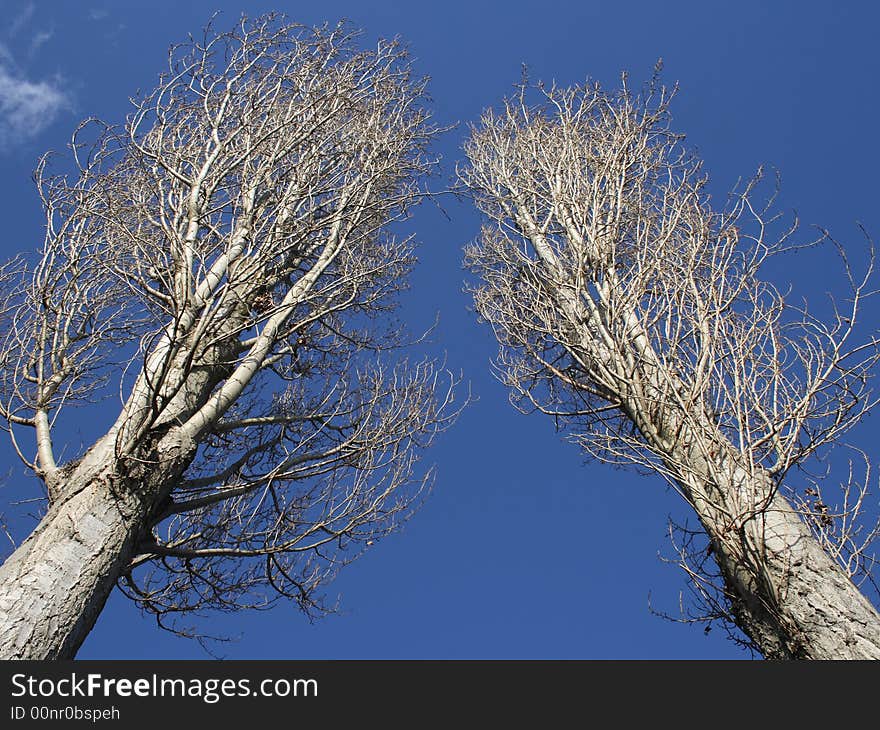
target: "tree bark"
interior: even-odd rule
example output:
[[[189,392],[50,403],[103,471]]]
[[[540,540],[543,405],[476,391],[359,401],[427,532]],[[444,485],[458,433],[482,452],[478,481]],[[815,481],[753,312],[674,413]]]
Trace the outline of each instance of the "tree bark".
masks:
[[[636,378],[615,353],[596,344],[579,323],[589,321],[589,315],[569,293],[556,289],[558,305],[573,325],[569,341],[578,342],[584,359],[590,360],[590,353],[599,352],[610,368],[618,370],[621,383],[628,383],[615,394],[628,418],[634,423],[653,452],[664,461],[666,473],[673,475],[709,536],[735,622],[768,659],[880,659],[880,614],[815,538],[804,521],[781,494],[770,474],[759,466],[746,464],[744,457],[696,404],[685,410],[668,394],[688,390],[652,351],[639,321],[632,315],[627,322],[640,369]]]
[[[801,517],[784,498],[768,472],[757,465],[746,465],[744,457],[707,417],[698,413],[682,414],[671,405],[650,409],[649,401],[660,402],[657,365],[646,374],[650,399],[631,399],[627,409],[656,453],[661,454],[669,473],[674,475],[709,537],[735,621],[767,659],[880,659],[880,615],[839,566],[823,549]],[[667,373],[667,382],[675,378]]]
[[[880,659],[880,615],[839,566],[822,548],[802,519],[783,496],[771,488],[769,476],[762,473],[744,479],[741,471],[738,479],[698,483],[692,476],[686,489],[699,518],[711,540],[714,556],[724,578],[726,592],[736,622],[768,659]],[[734,489],[754,495],[753,513],[731,520],[729,516],[737,512],[723,507],[742,500],[732,498]]]
[[[53,504],[34,531],[0,567],[0,659],[73,659],[101,612],[114,585],[127,568],[149,515],[192,458],[195,449],[174,431],[169,431],[144,459],[121,461],[115,457],[114,435],[111,430],[75,466],[63,485],[62,497]]]
[[[49,510],[32,533],[0,567],[0,659],[73,659],[95,623],[119,577],[124,574],[145,532],[151,514],[162,505],[196,455],[199,432],[186,421],[204,404],[218,382],[229,373],[230,350],[237,341],[223,334],[236,331],[247,309],[241,303],[223,318],[218,331],[210,333],[218,342],[192,355],[201,346],[190,338],[185,346],[168,356],[172,343],[166,340],[146,365],[172,357],[158,397],[143,372],[114,425],[80,460],[55,471]],[[150,405],[152,401],[166,401],[159,415],[153,415]]]
[[[643,395],[621,394],[625,409],[655,454],[660,456],[668,473],[675,476],[681,490],[694,509],[709,538],[735,622],[768,659],[880,659],[880,614],[815,539],[807,524],[782,495],[769,473],[758,465],[750,464],[707,416],[699,412],[684,412],[663,398],[661,383],[677,380],[671,372],[661,378],[660,365],[655,361],[645,367],[642,380]]]

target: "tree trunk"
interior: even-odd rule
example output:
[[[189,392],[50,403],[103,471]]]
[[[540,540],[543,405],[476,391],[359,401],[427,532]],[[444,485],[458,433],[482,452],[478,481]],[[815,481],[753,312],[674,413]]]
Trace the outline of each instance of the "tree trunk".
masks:
[[[94,625],[117,579],[127,570],[135,549],[144,537],[149,516],[163,504],[195,456],[197,432],[183,424],[203,404],[218,382],[229,373],[230,350],[238,340],[222,337],[224,332],[236,332],[247,312],[245,303],[222,319],[219,332],[201,333],[213,344],[193,355],[199,342],[187,341],[188,348],[177,348],[157,396],[143,372],[113,427],[76,463],[57,470],[52,481],[53,498],[48,511],[35,530],[0,567],[0,659],[72,659]],[[149,362],[161,364],[171,346],[166,341]],[[131,441],[133,453],[120,455],[118,446]],[[165,400],[161,413],[154,418],[151,405]]]
[[[115,457],[113,432],[100,440],[75,466],[65,481],[61,498],[52,505],[35,530],[0,567],[0,659],[72,659],[94,625],[116,581],[128,566],[148,516],[192,458],[193,448],[172,431],[157,442],[148,459],[129,460],[123,463]]]
[[[804,521],[781,494],[769,474],[758,466],[745,466],[742,455],[706,420],[695,415],[687,426],[676,420],[679,438],[665,460],[670,471],[679,475],[678,481],[711,540],[712,549],[724,579],[726,595],[736,622],[768,659],[880,659],[880,614],[821,546]],[[668,410],[658,430],[663,433],[670,419]]]
[[[574,324],[569,341],[581,342],[583,359],[590,361],[592,352],[599,352],[609,369],[618,369],[620,382],[630,384],[614,394],[655,455],[663,459],[666,474],[673,475],[707,533],[724,580],[724,589],[736,623],[768,659],[880,659],[880,614],[825,551],[764,469],[748,463],[697,404],[686,410],[670,394],[688,390],[654,353],[638,320],[632,315],[627,323],[641,371],[634,378],[625,361],[600,345],[578,323],[590,321],[590,316],[568,292],[556,290],[560,308]]]
[[[769,659],[880,659],[880,615],[839,566],[821,547],[805,523],[782,496],[776,492],[758,513],[740,525],[725,524],[706,512],[698,509],[699,516],[711,538],[716,560],[724,577],[727,594],[737,623]]]

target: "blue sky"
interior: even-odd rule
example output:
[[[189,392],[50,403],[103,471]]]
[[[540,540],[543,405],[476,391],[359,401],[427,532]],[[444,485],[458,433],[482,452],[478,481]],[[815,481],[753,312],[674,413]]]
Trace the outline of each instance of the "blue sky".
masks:
[[[876,120],[880,111],[875,38],[880,11],[873,3],[783,2],[460,2],[186,2],[0,1],[0,135],[2,254],[37,248],[41,238],[41,214],[30,176],[39,153],[63,148],[76,122],[89,115],[120,122],[132,93],[153,86],[169,45],[200,29],[215,10],[222,10],[220,24],[275,9],[306,25],[347,18],[366,30],[366,39],[399,34],[409,43],[418,69],[432,78],[430,90],[438,123],[459,125],[437,143],[448,174],[458,158],[466,124],[510,91],[526,63],[532,77],[569,84],[591,77],[611,86],[624,68],[641,81],[662,56],[665,80],[682,85],[672,110],[676,126],[704,156],[717,196],[764,163],[782,172],[782,208],[796,209],[804,225],[822,224],[856,254],[865,247],[855,222],[880,236],[876,172],[880,167]],[[218,649],[228,658],[736,658],[746,656],[720,634],[666,621],[652,614],[648,604],[675,614],[684,576],[658,556],[668,553],[666,518],[687,515],[676,496],[655,479],[585,463],[575,447],[560,440],[547,419],[517,415],[488,368],[496,347],[488,329],[477,322],[462,287],[461,248],[478,234],[479,219],[466,205],[447,197],[442,203],[449,219],[429,204],[418,210],[411,224],[420,241],[420,260],[402,310],[414,331],[441,317],[431,348],[464,374],[478,399],[426,457],[439,468],[435,492],[407,527],[345,570],[327,592],[341,595],[341,614],[311,624],[291,607],[213,618],[202,627],[237,638]],[[123,598],[115,594],[80,653],[81,658],[205,658],[198,644],[162,632]],[[6,506],[11,499],[37,494],[4,442],[0,454],[10,473],[0,501],[15,534],[26,531],[28,506]],[[816,260],[803,257],[778,272],[797,282],[798,291],[822,295],[832,284]],[[72,423],[66,429],[73,449],[89,438],[91,423]],[[875,444],[877,424],[868,420],[856,438]]]

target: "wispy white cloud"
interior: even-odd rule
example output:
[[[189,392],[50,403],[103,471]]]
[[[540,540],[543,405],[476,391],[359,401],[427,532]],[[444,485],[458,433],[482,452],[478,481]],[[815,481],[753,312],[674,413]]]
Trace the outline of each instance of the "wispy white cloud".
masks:
[[[31,20],[35,12],[35,5],[33,2],[29,2],[17,15],[12,21],[8,27],[8,36],[16,36],[20,30]]]
[[[55,82],[44,81],[34,82],[14,75],[4,67],[0,65],[0,151],[7,150],[10,146],[23,142],[36,136],[52,123],[61,111],[71,107],[71,102],[66,92]]]
[[[37,136],[51,124],[62,111],[72,109],[71,97],[58,78],[40,80],[15,61],[23,49],[27,59],[31,61],[54,36],[54,29],[36,21],[36,3],[31,0],[24,5],[7,26],[4,40],[0,40],[0,153]],[[8,43],[18,47],[20,53],[13,53]]]
[[[45,43],[49,41],[54,36],[54,30],[42,30],[35,33],[31,40],[28,52],[29,57],[33,57]]]

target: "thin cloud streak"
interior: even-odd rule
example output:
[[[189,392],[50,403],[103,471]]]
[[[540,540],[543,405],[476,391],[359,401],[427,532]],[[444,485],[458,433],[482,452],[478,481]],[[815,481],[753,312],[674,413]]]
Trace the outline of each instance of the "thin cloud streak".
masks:
[[[8,28],[8,35],[12,37],[16,36],[31,19],[34,15],[35,11],[35,4],[32,2],[27,4],[17,16],[13,19]]]
[[[45,81],[34,82],[14,76],[4,67],[0,65],[0,151],[8,150],[11,146],[21,143],[37,136],[55,120],[60,112],[71,107],[71,103],[67,94],[55,84]]]
[[[54,29],[46,30],[36,32],[31,40],[28,55],[31,59],[35,55],[40,48],[54,36]]]

